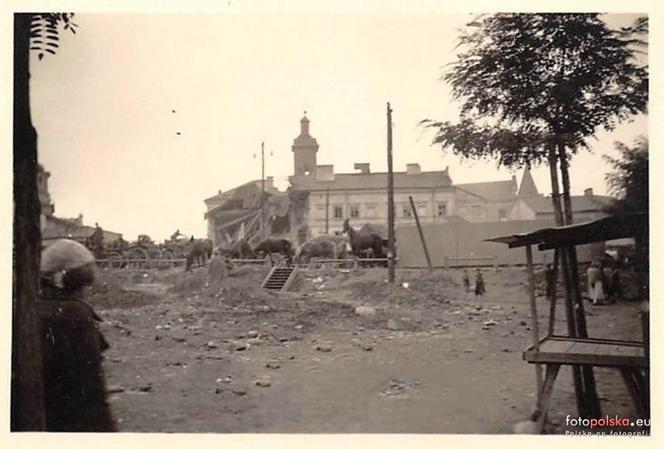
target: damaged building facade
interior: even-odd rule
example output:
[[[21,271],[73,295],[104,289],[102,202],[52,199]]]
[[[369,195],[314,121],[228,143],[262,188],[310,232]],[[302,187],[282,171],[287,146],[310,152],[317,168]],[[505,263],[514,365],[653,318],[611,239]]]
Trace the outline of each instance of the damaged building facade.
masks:
[[[293,155],[293,173],[289,178],[290,186],[285,193],[275,188],[271,178],[267,178],[264,190],[260,180],[252,181],[223,193],[219,193],[205,200],[208,236],[217,245],[243,236],[253,238],[258,235],[277,235],[289,238],[298,243],[315,236],[341,233],[344,219],[348,218],[352,226],[358,228],[368,223],[385,235],[387,219],[387,172],[372,172],[370,163],[354,163],[355,173],[335,173],[333,165],[318,165],[317,160],[319,144],[310,132],[310,121],[305,114],[300,121],[300,130],[291,147]],[[425,226],[471,223],[471,224],[545,220],[554,217],[550,198],[540,194],[527,167],[518,183],[515,175],[509,179],[498,181],[454,184],[448,169],[436,171],[423,171],[418,163],[408,163],[404,171],[395,171],[394,178],[395,223],[397,229],[416,226],[409,197],[413,198],[420,222]],[[610,198],[593,195],[591,190],[587,190],[585,195],[572,198],[575,213],[581,219],[594,219],[604,215],[603,208]],[[257,233],[262,215],[264,232]]]

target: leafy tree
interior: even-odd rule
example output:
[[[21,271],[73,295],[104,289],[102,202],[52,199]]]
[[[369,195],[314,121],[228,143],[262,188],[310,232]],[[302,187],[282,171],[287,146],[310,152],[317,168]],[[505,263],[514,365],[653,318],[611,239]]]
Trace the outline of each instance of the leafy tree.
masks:
[[[463,157],[481,159],[496,159],[499,165],[514,168],[546,161],[550,167],[553,203],[557,224],[573,223],[568,166],[569,157],[587,145],[587,141],[600,127],[611,131],[620,122],[647,109],[648,89],[647,67],[640,64],[635,57],[647,43],[643,38],[648,28],[647,18],[640,18],[632,26],[614,30],[610,29],[598,14],[511,14],[479,15],[462,33],[459,44],[462,50],[442,78],[451,85],[454,97],[461,102],[461,119],[459,123],[423,121],[425,125],[437,130],[433,142]],[[588,336],[579,285],[575,249],[566,247],[561,253],[562,271],[566,287],[566,306],[568,330],[571,336]],[[599,415],[599,403],[596,395],[592,370],[584,369],[582,380],[576,367],[574,377],[580,415]],[[562,182],[564,217],[560,199],[558,180],[558,163]]]
[[[606,174],[606,178],[611,194],[617,198],[607,209],[611,214],[649,212],[649,172],[648,139],[639,137],[631,148],[620,142],[616,142],[615,146],[620,154],[620,158],[615,158],[605,155],[603,159],[613,166],[613,171]]]
[[[545,161],[548,156],[547,144],[555,144],[567,156],[586,146],[586,138],[592,136],[600,126],[608,130],[614,129],[617,123],[635,114],[646,111],[648,86],[647,68],[636,61],[635,56],[646,43],[641,37],[647,32],[647,18],[640,18],[633,26],[616,30],[609,29],[598,14],[499,14],[477,17],[461,35],[459,46],[464,49],[442,78],[451,85],[454,97],[461,102],[461,121],[457,124],[427,120],[424,124],[437,130],[434,142],[463,157],[476,158],[496,158],[500,165],[513,168]]]
[[[606,174],[606,180],[612,194],[618,198],[607,207],[607,212],[616,215],[631,213],[645,213],[647,218],[649,214],[649,172],[648,139],[639,137],[631,148],[618,141],[615,145],[620,154],[620,158],[613,158],[606,155],[603,158],[613,166],[613,171]],[[635,239],[635,267],[638,277],[638,282],[640,289],[641,297],[645,299],[649,298],[649,250],[648,221],[646,218],[644,227],[636,232]]]
[[[14,35],[13,160],[14,177],[13,181],[14,201],[12,335],[11,430],[41,430],[44,424],[40,341],[37,317],[35,307],[39,294],[39,263],[41,250],[40,211],[37,184],[37,134],[31,120],[29,85],[29,49],[37,50],[39,59],[46,53],[54,54],[58,46],[58,33],[61,26],[74,32],[76,27],[72,21],[73,14],[37,13],[23,13],[14,15]]]

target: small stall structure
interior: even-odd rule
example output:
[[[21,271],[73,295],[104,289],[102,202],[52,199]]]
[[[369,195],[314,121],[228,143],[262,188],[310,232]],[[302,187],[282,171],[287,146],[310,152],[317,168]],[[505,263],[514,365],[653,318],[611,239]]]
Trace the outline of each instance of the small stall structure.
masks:
[[[581,367],[608,367],[618,369],[621,373],[638,415],[644,417],[650,417],[649,386],[649,312],[641,312],[643,341],[629,341],[623,340],[555,335],[554,327],[555,317],[555,295],[551,300],[548,328],[546,336],[540,337],[535,291],[532,246],[536,244],[539,250],[560,249],[583,244],[644,235],[648,228],[647,214],[630,214],[630,215],[612,216],[589,222],[553,228],[546,228],[527,233],[492,238],[486,240],[507,244],[510,248],[525,247],[528,273],[528,283],[533,335],[533,344],[524,351],[523,358],[527,362],[535,365],[537,385],[536,432],[541,434],[545,423],[555,380],[561,366],[565,365]],[[542,379],[542,366],[546,370]]]

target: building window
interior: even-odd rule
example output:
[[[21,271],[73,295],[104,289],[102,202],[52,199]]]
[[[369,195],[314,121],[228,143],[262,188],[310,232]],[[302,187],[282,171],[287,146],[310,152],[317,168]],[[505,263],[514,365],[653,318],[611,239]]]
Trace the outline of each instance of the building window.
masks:
[[[427,204],[425,203],[420,203],[416,205],[417,209],[418,215],[420,217],[423,217],[427,216]]]
[[[350,217],[353,218],[359,218],[360,214],[359,210],[359,206],[350,206]]]
[[[447,216],[447,203],[439,203],[438,206],[438,215],[439,217],[443,217]]]
[[[402,207],[403,217],[407,218],[411,218],[412,216],[412,210],[410,204],[404,204]]]
[[[504,209],[499,209],[498,211],[498,215],[499,221],[507,221],[507,211]]]
[[[335,206],[334,209],[334,218],[337,219],[343,218],[343,208],[340,206]]]

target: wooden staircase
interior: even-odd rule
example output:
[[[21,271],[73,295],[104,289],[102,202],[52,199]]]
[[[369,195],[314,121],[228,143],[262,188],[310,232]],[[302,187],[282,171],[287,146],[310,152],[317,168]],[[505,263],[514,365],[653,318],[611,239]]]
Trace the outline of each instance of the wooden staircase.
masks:
[[[262,287],[263,288],[276,291],[287,291],[297,274],[297,268],[292,266],[281,266],[276,265],[272,269],[263,282]]]

